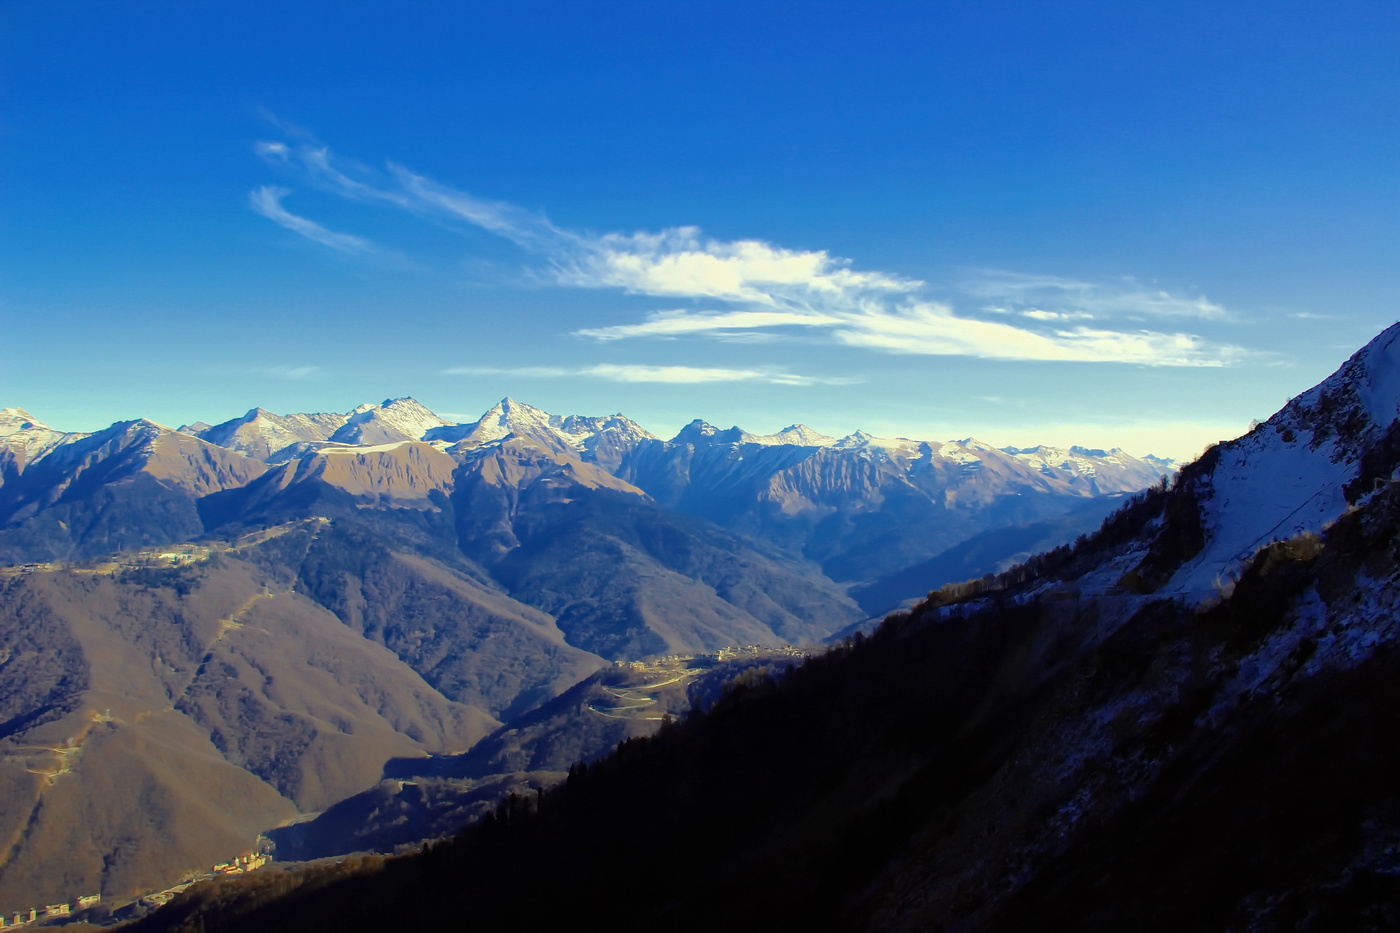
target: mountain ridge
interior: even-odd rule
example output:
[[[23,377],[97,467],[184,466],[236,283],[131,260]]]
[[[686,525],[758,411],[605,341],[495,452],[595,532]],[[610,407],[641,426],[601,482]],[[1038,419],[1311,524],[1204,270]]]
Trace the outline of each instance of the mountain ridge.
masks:
[[[610,485],[608,474],[663,505],[775,543],[791,553],[821,563],[825,572],[847,585],[868,582],[895,560],[909,567],[995,526],[1045,520],[1077,509],[1078,498],[1124,494],[1156,481],[1172,463],[1080,447],[995,448],[974,440],[937,442],[875,437],[860,431],[833,439],[796,423],[772,435],[754,435],[736,427],[721,431],[697,420],[666,442],[620,414],[600,417],[552,414],[506,397],[473,422],[450,423],[408,396],[359,406],[349,412],[277,415],[258,408],[218,425],[189,426],[182,433],[147,422],[130,422],[127,431],[158,432],[173,453],[164,467],[147,462],[141,467],[164,487],[129,494],[164,501],[163,511],[190,513],[181,495],[197,499],[252,483],[270,468],[296,464],[283,478],[326,472],[330,455],[386,456],[379,448],[407,443],[429,445],[467,469],[490,464],[483,456],[504,444],[535,443],[578,464],[574,472],[596,469],[595,480]],[[47,550],[29,551],[35,557],[98,556],[100,548],[33,514],[57,499],[40,489],[46,461],[54,474],[67,455],[121,430],[115,426],[95,435],[64,435],[14,412],[0,424],[0,492],[0,561],[6,537],[18,540],[9,553],[18,561],[42,539],[53,542]],[[435,479],[425,479],[422,465],[396,475],[414,489],[398,503],[424,508],[431,488],[447,493],[448,462],[442,459]],[[152,458],[133,437],[120,452],[127,462]],[[861,514],[845,522],[832,521],[832,514],[860,502]],[[203,443],[175,453],[182,443],[166,434],[197,438]],[[178,535],[197,535],[193,520],[185,520]],[[32,518],[31,528],[22,534],[6,533]],[[358,496],[370,495],[363,482],[352,483]],[[386,503],[398,498],[392,490],[377,493]],[[387,481],[395,471],[385,466],[376,474]],[[424,448],[419,460],[440,459]]]

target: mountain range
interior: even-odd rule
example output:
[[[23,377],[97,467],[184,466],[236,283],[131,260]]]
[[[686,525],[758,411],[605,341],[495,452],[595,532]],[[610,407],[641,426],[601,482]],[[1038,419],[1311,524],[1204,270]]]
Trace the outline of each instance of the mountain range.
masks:
[[[54,431],[20,409],[0,410],[0,782],[0,911],[97,892],[109,896],[152,890],[253,847],[262,832],[377,786],[387,762],[464,752],[615,661],[712,653],[728,646],[812,644],[951,578],[924,577],[916,568],[972,540],[981,562],[949,569],[955,576],[994,570],[1036,542],[1060,543],[1092,527],[1130,492],[1157,481],[1173,464],[1116,451],[994,448],[980,443],[823,436],[798,424],[768,436],[694,422],[665,442],[624,417],[556,416],[506,398],[472,423],[453,423],[404,398],[337,413],[276,415],[258,408],[225,423],[169,427],[138,419],[89,434]],[[587,728],[574,714],[561,719],[595,737],[582,756],[599,756],[621,735]]]
[[[569,774],[554,790],[506,798],[488,817],[419,853],[256,874],[242,881],[199,885],[136,930],[296,930],[319,922],[339,929],[432,928],[457,922],[538,929],[571,922],[624,882],[609,923],[624,929],[739,927],[848,930],[999,930],[1053,926],[1084,930],[1388,930],[1400,925],[1400,795],[1395,788],[1400,632],[1400,324],[1382,333],[1336,372],[1238,440],[1216,445],[1174,477],[1132,497],[1090,534],[993,575],[941,587],[921,602],[794,668],[734,684],[713,705]]]
[[[1127,494],[1156,481],[1175,467],[1171,461],[1084,448],[994,448],[970,438],[946,443],[879,438],[858,432],[836,440],[796,424],[769,436],[717,429],[698,419],[664,442],[621,415],[596,418],[552,415],[506,398],[473,423],[453,424],[406,397],[358,407],[345,414],[275,414],[259,409],[218,425],[199,423],[173,430],[148,421],[121,422],[93,435],[52,430],[20,409],[0,409],[0,558],[8,562],[93,559],[126,549],[188,539],[328,494],[363,505],[434,511],[465,486],[530,484],[547,473],[548,484],[612,490],[774,544],[785,553],[818,563],[826,576],[843,584],[870,579],[930,558],[982,531],[1064,515],[1090,499]]]

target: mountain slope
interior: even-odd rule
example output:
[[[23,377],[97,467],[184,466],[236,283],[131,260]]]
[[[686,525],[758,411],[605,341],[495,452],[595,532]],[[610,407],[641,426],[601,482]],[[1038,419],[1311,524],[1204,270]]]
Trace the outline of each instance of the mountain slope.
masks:
[[[800,656],[788,648],[672,658],[606,666],[547,703],[505,725],[463,754],[394,759],[385,765],[385,781],[343,801],[313,819],[269,831],[277,859],[286,861],[342,855],[368,849],[384,852],[428,838],[450,834],[491,812],[507,793],[531,794],[558,782],[579,765],[603,757],[621,741],[647,736],[683,717],[694,705],[707,706],[741,682],[755,682],[798,663]]]
[[[313,873],[197,890],[139,929],[296,929],[313,918],[349,929],[444,924],[469,902],[475,923],[543,928],[564,922],[646,851],[665,863],[628,889],[625,928],[702,929],[739,919],[750,928],[1001,930],[1056,924],[1083,930],[1390,929],[1400,918],[1395,852],[1400,850],[1400,796],[1394,785],[1400,654],[1400,444],[1395,443],[1400,384],[1395,327],[1384,333],[1332,377],[1242,440],[1216,447],[1167,487],[1137,497],[1091,537],[977,585],[946,588],[922,605],[771,684],[758,684],[646,742],[632,742],[538,801],[507,800],[488,821],[423,855],[377,863],[346,881]],[[290,896],[260,908],[260,884]],[[1276,482],[1281,475],[1311,477],[1311,484]]]
[[[193,539],[204,530],[195,504],[201,497],[247,484],[267,469],[261,462],[145,420],[118,423],[102,432],[54,445],[13,480],[0,487],[0,563],[56,559],[88,559],[121,550]]]
[[[660,509],[647,495],[600,468],[518,437],[468,455],[454,497],[461,550],[490,570],[514,597],[553,614],[570,643],[611,659],[713,649],[734,644],[777,644],[818,638],[858,616],[857,607],[811,569],[722,530]]]
[[[877,438],[859,432],[839,440],[808,436],[796,425],[789,434],[759,439],[736,428],[721,432],[698,420],[682,430],[672,442],[639,442],[621,462],[617,473],[666,504],[818,562],[826,575],[840,582],[867,582],[928,559],[984,531],[1050,519],[1077,510],[1086,498],[1129,493],[1156,482],[1169,468],[1162,461],[1132,458],[1121,451],[1063,451],[1047,448],[1002,451],[972,439],[943,443]],[[774,443],[805,438],[808,444]]]
[[[0,409],[0,485],[13,480],[30,464],[63,445],[80,439],[87,435],[62,432],[51,429],[21,408]]]
[[[6,912],[98,891],[111,895],[159,889],[185,873],[252,849],[257,834],[301,809],[319,809],[377,779],[383,760],[395,755],[466,749],[497,723],[480,709],[447,700],[387,651],[356,636],[333,615],[292,590],[288,576],[268,566],[265,543],[173,569],[61,570],[11,574],[0,582],[0,641],[5,685],[0,695],[0,765],[6,789],[0,820],[0,906]]]

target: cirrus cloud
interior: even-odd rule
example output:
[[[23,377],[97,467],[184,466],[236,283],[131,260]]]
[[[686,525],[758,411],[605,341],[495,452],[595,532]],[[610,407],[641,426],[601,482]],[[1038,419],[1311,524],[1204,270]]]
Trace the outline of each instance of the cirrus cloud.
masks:
[[[368,253],[376,251],[376,246],[369,240],[349,234],[334,232],[311,220],[291,213],[282,206],[281,201],[291,192],[287,189],[271,186],[261,186],[249,195],[250,204],[255,211],[276,223],[317,243],[343,253]]]
[[[966,309],[928,298],[926,282],[889,273],[854,269],[851,262],[823,251],[790,249],[754,239],[728,241],[709,238],[693,225],[648,232],[594,234],[559,228],[540,213],[455,189],[390,162],[380,173],[335,158],[326,147],[310,143],[263,142],[255,150],[270,163],[303,172],[318,187],[352,200],[391,206],[437,222],[464,223],[503,237],[542,260],[542,275],[554,285],[694,301],[697,306],[654,310],[635,321],[579,327],[574,336],[600,342],[643,339],[770,340],[805,339],[887,353],[1182,367],[1225,366],[1246,356],[1246,351],[1177,329],[1180,321],[1228,321],[1230,312],[1210,300],[1143,286],[1131,279],[1097,283],[1052,276],[979,269],[954,289],[976,304]],[[268,218],[330,248],[349,253],[375,249],[368,240],[334,232],[281,208],[286,189],[264,187],[253,193],[253,207]],[[706,381],[699,373],[756,373],[760,371],[670,367],[623,366],[613,373],[601,366],[566,372],[621,381]]]
[[[550,378],[561,377],[588,377],[627,383],[651,383],[694,384],[724,382],[748,382],[799,386],[822,385],[848,385],[863,381],[855,378],[809,376],[766,369],[746,369],[665,365],[623,364],[599,364],[585,367],[554,367],[540,366],[518,367],[452,367],[443,372],[449,375],[503,375]]]
[[[1083,320],[1121,317],[1143,319],[1170,318],[1194,318],[1204,320],[1228,320],[1232,316],[1224,307],[1203,297],[1178,295],[1164,289],[1145,286],[1130,276],[1108,282],[1090,282],[1049,275],[1035,275],[999,270],[976,270],[958,286],[963,294],[993,302],[986,310],[1015,313],[1042,320]]]

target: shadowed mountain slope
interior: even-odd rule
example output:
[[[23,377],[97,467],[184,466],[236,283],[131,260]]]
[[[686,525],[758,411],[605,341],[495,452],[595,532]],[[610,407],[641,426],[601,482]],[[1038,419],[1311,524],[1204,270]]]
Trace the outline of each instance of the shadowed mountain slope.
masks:
[[[1133,492],[1157,481],[1170,468],[1162,460],[1133,458],[1120,451],[1059,450],[1047,448],[999,450],[971,439],[944,443],[875,438],[859,432],[837,441],[813,438],[798,427],[774,437],[758,438],[736,429],[720,432],[699,421],[688,426],[670,443],[639,441],[617,471],[664,504],[771,543],[819,563],[827,576],[842,582],[870,581],[934,556],[986,530],[1036,522],[1078,510],[1086,498]],[[808,440],[809,447],[773,440]]]
[[[576,764],[602,758],[621,741],[647,736],[686,715],[694,706],[706,707],[737,686],[774,676],[802,660],[792,649],[752,649],[735,653],[667,658],[607,666],[552,700],[507,724],[462,754],[393,759],[386,764],[383,782],[339,803],[313,819],[270,831],[276,857],[283,861],[334,856],[370,849],[390,853],[397,847],[448,834],[491,812],[507,793],[532,794],[565,778]]]

